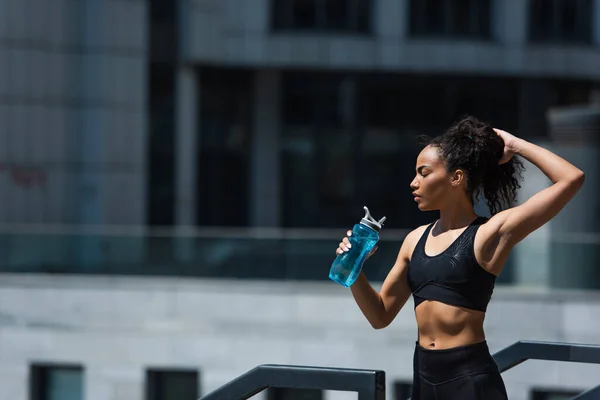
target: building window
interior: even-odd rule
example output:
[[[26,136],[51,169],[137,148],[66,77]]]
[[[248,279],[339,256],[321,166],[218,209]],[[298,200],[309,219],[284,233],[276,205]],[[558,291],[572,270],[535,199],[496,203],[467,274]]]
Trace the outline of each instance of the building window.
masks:
[[[174,224],[175,164],[175,76],[177,46],[177,11],[176,2],[171,0],[149,0],[148,5],[147,21],[149,38],[148,89],[148,139],[147,187],[147,221],[149,225],[167,226]]]
[[[412,397],[412,382],[394,382],[394,399],[397,400],[407,400]]]
[[[549,42],[591,44],[592,40],[593,0],[530,0],[529,7],[529,34],[531,42]]]
[[[212,68],[202,68],[200,72],[200,100],[197,170],[198,187],[197,212],[197,224],[203,226],[247,226],[249,222],[249,207],[242,206],[250,203],[250,171],[252,135],[253,73],[247,70]]]
[[[531,392],[530,400],[568,400],[573,398],[581,393],[576,391],[552,390],[544,390],[536,389]]]
[[[81,366],[65,365],[49,365],[35,364],[31,366],[30,375],[30,400],[83,400],[83,369]]]
[[[410,34],[415,37],[427,37],[465,39],[491,39],[491,0],[410,0]]]
[[[199,382],[198,372],[194,370],[172,370],[150,369],[146,375],[146,400],[169,400],[192,399],[196,399],[200,397]]]
[[[272,388],[268,390],[267,400],[323,400],[323,391],[314,389],[303,389],[281,388]]]
[[[345,226],[361,217],[363,205],[367,205],[373,214],[387,217],[386,228],[405,229],[425,223],[435,216],[416,212],[409,185],[414,176],[415,160],[422,148],[415,139],[419,133],[437,135],[462,115],[471,114],[509,129],[516,127],[518,112],[518,80],[510,78],[385,74],[298,73],[288,72],[283,74],[281,136],[281,196],[282,224],[286,227],[320,227],[337,228]]]
[[[369,34],[371,30],[372,6],[372,0],[272,0],[271,5],[272,26],[275,31],[316,31],[338,33]]]

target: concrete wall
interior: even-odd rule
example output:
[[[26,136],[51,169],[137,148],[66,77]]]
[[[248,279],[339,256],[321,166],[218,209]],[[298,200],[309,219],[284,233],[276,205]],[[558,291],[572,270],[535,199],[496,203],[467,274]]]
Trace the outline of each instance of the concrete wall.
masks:
[[[386,371],[391,398],[391,385],[395,380],[411,381],[412,355],[416,334],[412,300],[407,304],[390,327],[377,331],[372,329],[359,311],[348,290],[331,283],[252,282],[140,278],[13,276],[4,274],[0,282],[0,399],[27,400],[28,363],[35,361],[81,363],[85,366],[85,400],[143,400],[145,367],[178,367],[199,369],[203,394],[214,389],[259,364],[273,363],[382,369]],[[557,341],[598,344],[600,293],[530,291],[523,289],[497,288],[486,318],[488,341],[493,352],[522,339]],[[586,389],[600,383],[600,366],[552,362],[529,361],[504,374],[511,400],[528,400],[530,387]],[[336,393],[328,395],[329,399],[353,398]]]
[[[146,2],[141,0],[80,0],[0,0],[0,193],[0,223],[142,223],[144,218],[146,116],[145,107],[147,96]]]
[[[257,65],[273,67],[301,67],[362,69],[431,72],[449,71],[458,72],[479,72],[491,74],[514,74],[518,75],[600,77],[600,54],[595,47],[551,45],[537,46],[527,42],[527,2],[519,0],[493,0],[494,40],[488,42],[447,40],[418,40],[407,37],[408,0],[374,0],[373,36],[348,36],[274,33],[270,31],[269,0],[182,0],[189,41],[186,45],[186,58],[191,61],[241,65]],[[600,12],[595,12],[594,37],[596,45],[600,45]]]

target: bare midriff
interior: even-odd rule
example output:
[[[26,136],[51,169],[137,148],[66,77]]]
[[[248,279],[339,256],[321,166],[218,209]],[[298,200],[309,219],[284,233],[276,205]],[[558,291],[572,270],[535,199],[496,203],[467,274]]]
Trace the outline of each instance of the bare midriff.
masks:
[[[418,342],[421,347],[432,350],[441,350],[483,342],[485,338],[483,327],[485,316],[485,312],[453,306],[438,302],[426,300],[417,306],[415,311],[418,328]]]

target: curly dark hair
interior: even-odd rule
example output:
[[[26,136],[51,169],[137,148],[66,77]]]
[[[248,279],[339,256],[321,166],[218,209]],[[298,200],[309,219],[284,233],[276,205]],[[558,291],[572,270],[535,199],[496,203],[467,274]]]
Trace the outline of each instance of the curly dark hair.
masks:
[[[425,136],[420,137],[422,144],[438,147],[441,158],[445,164],[447,171],[452,172],[458,169],[465,170],[467,179],[467,191],[472,201],[477,201],[482,193],[485,197],[491,216],[511,205],[516,200],[517,190],[521,187],[519,181],[524,167],[522,161],[514,156],[506,163],[498,164],[504,153],[504,142],[490,124],[483,122],[472,116],[466,116],[457,122],[441,135],[433,138]]]

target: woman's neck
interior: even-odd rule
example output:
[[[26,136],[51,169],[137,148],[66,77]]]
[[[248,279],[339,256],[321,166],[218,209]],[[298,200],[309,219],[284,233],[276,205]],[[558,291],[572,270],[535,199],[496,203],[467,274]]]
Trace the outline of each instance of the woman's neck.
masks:
[[[463,202],[457,201],[459,202],[449,202],[448,206],[440,210],[440,217],[437,224],[439,229],[443,231],[463,228],[471,223],[478,217],[473,208],[473,205],[469,202],[468,204]]]

